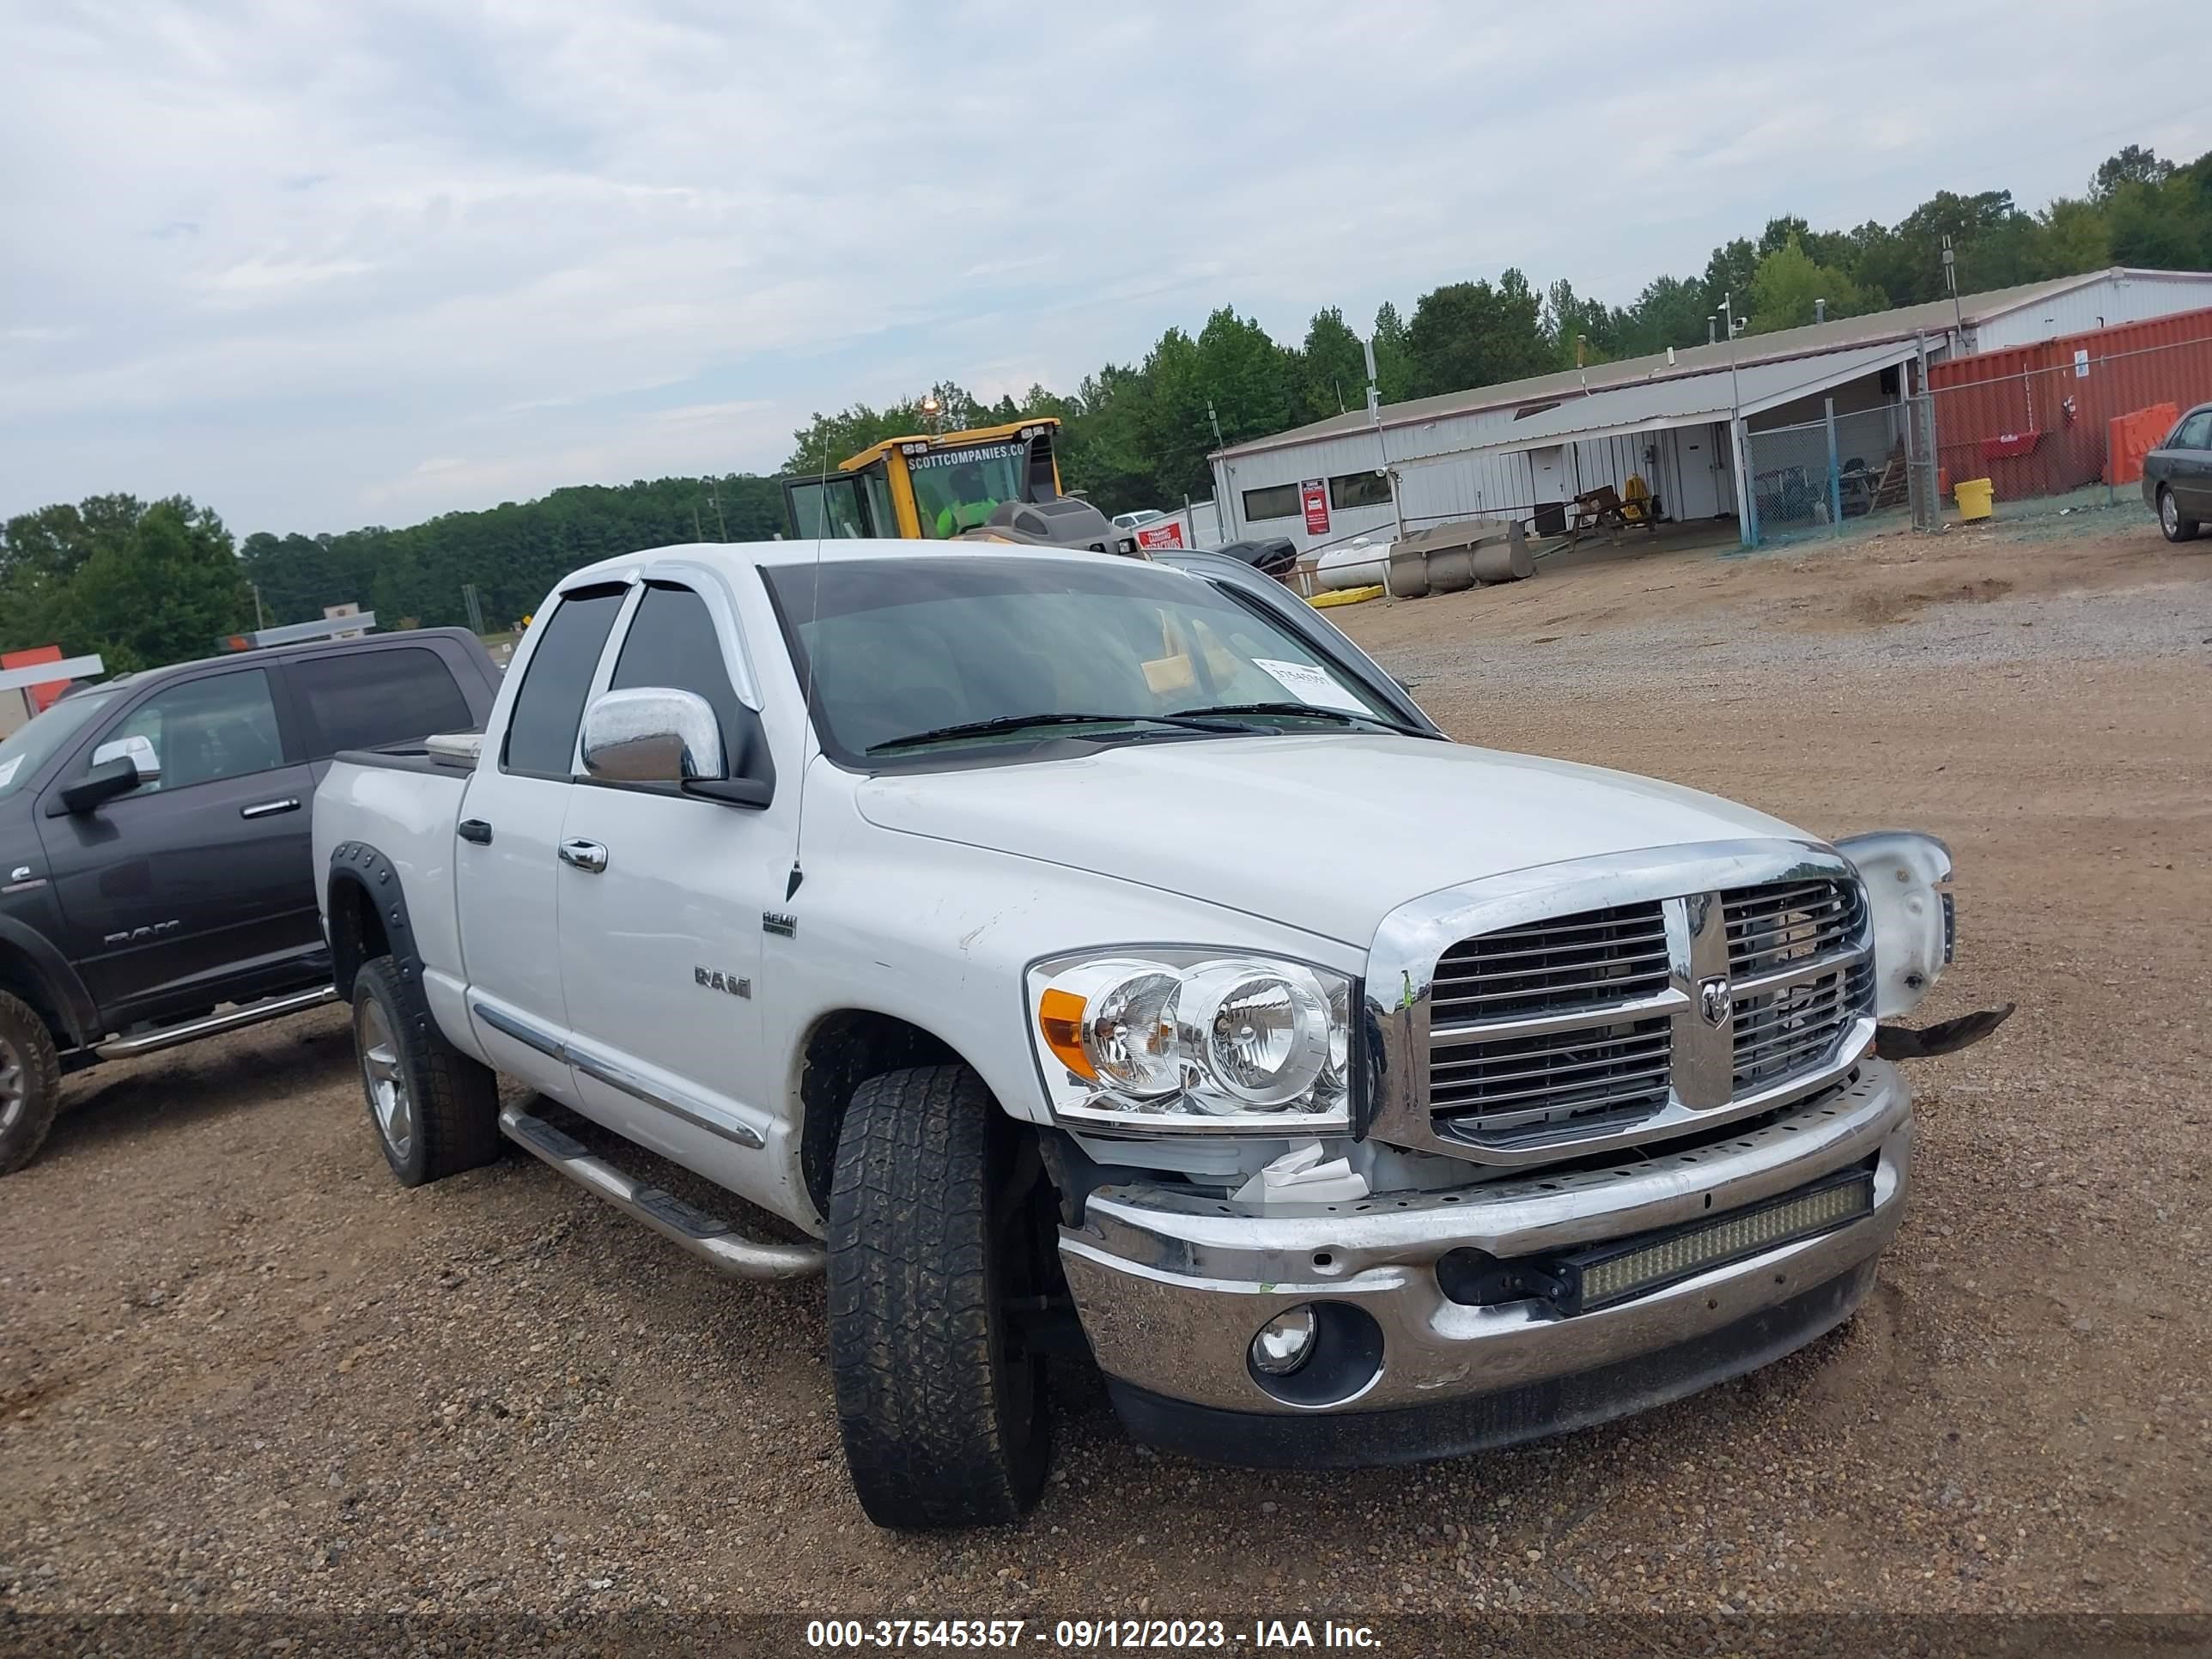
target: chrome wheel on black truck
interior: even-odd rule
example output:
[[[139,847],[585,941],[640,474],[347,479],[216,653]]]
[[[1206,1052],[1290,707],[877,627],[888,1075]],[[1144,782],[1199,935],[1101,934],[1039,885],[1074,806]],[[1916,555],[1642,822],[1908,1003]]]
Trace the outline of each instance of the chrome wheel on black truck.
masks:
[[[863,1081],[853,1095],[840,1133],[830,1206],[828,1311],[833,1377],[848,1466],[864,1510],[878,1525],[910,1529],[1012,1523],[1032,1505],[1048,1473],[1050,1449],[1043,1355],[1036,1336],[1053,1297],[1052,1210],[1030,1131],[1010,1120],[972,1069],[953,1063],[895,1071]]]
[[[27,1164],[46,1139],[58,1108],[60,1091],[59,1066],[54,1041],[42,1018],[27,1004],[12,994],[0,992],[0,1175],[10,1173]]]

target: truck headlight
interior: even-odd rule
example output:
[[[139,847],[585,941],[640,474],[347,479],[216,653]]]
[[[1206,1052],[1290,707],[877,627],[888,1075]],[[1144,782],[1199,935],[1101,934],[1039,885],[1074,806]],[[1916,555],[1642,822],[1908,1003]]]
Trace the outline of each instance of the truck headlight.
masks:
[[[1349,1129],[1352,981],[1340,974],[1288,960],[1196,948],[1073,955],[1040,962],[1027,975],[1031,1035],[1054,1115],[1073,1127],[1206,1133],[1261,1130],[1273,1133]]]
[[[1906,1014],[1922,1000],[1954,956],[1955,920],[1951,887],[1953,867],[1948,846],[1933,836],[1905,831],[1879,831],[1841,840],[1833,844],[1857,869],[1866,894],[1874,942],[1876,1018],[1886,1019]]]

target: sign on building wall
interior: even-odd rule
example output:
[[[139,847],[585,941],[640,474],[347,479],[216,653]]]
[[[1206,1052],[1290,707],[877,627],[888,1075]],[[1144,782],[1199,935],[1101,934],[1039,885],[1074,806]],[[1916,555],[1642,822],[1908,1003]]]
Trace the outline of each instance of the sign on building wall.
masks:
[[[1327,484],[1324,480],[1316,479],[1303,482],[1299,487],[1306,533],[1315,536],[1326,536],[1330,531],[1329,507]]]

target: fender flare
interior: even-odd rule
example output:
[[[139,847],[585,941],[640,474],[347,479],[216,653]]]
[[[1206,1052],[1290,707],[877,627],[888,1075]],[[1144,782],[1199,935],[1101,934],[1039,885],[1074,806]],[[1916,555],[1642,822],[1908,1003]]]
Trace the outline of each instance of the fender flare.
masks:
[[[28,961],[67,1029],[66,1034],[74,1046],[83,1048],[106,1035],[98,1006],[70,963],[56,945],[34,929],[15,919],[0,915],[0,942],[18,949]]]
[[[422,966],[398,872],[388,858],[367,842],[346,842],[333,848],[326,882],[325,927],[331,951],[333,977],[339,1000],[350,1002],[356,975],[364,960],[358,939],[343,939],[328,919],[337,916],[341,893],[356,890],[380,921],[393,957],[404,980],[419,979]]]

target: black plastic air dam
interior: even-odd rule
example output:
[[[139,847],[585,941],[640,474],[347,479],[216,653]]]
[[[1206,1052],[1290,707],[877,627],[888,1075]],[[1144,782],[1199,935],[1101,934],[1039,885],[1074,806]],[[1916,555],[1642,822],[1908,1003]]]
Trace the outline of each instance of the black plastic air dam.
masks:
[[[1870,1259],[1825,1283],[1692,1340],[1637,1355],[1583,1373],[1413,1407],[1367,1413],[1247,1413],[1175,1401],[1109,1376],[1109,1393],[1133,1439],[1202,1462],[1240,1467],[1334,1468],[1402,1464],[1461,1455],[1546,1437],[1644,1411],[1756,1370],[1806,1345],[1850,1317],[1873,1283],[1878,1261]]]

